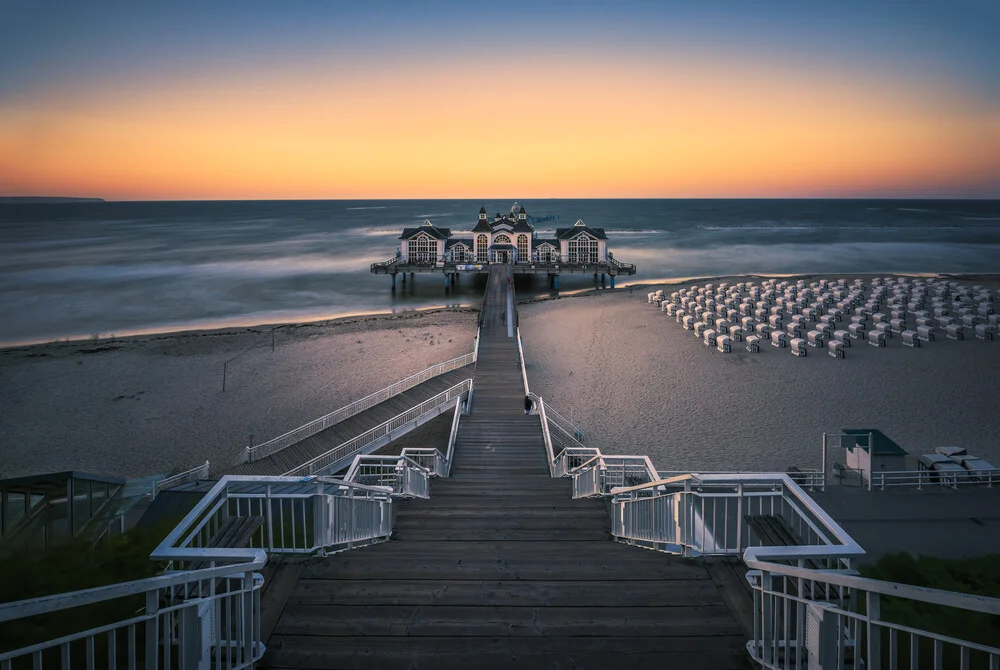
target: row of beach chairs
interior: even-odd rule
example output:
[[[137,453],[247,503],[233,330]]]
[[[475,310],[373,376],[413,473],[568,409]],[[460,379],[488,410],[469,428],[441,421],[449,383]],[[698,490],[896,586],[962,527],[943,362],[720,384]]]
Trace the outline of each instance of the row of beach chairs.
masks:
[[[765,339],[778,348],[788,348],[795,356],[806,356],[810,348],[827,350],[831,357],[844,358],[853,341],[866,341],[874,347],[884,347],[889,339],[898,336],[904,346],[915,347],[935,340],[937,326],[951,339],[964,339],[967,333],[981,339],[992,340],[1000,327],[1000,315],[994,312],[994,295],[982,286],[964,287],[955,281],[891,278],[875,278],[870,289],[859,278],[848,284],[846,279],[817,281],[807,285],[804,279],[793,283],[768,280],[761,283],[743,282],[731,286],[727,283],[682,289],[667,296],[662,289],[648,293],[647,299],[719,352],[730,353],[735,343],[745,342],[746,351],[757,352]]]

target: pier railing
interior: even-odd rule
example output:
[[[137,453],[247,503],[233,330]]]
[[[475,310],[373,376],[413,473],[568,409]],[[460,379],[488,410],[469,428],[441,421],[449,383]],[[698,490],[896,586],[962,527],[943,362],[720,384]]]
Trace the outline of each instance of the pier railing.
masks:
[[[430,367],[406,378],[394,384],[277,437],[260,444],[244,448],[238,463],[248,463],[265,458],[322,431],[332,426],[439,375],[474,363],[477,359],[478,345],[473,352]]]
[[[866,478],[869,490],[876,489],[884,491],[888,488],[905,487],[921,489],[925,487],[947,487],[951,488],[968,487],[985,487],[990,488],[1000,484],[1000,468],[981,470],[964,470],[942,471],[926,470],[904,471],[884,471],[872,472],[870,477]]]
[[[432,398],[398,415],[362,434],[286,472],[283,476],[297,476],[323,474],[347,458],[366,448],[370,448],[374,443],[392,438],[397,431],[450,403],[458,404],[462,396],[470,392],[473,380],[467,379],[438,394]]]
[[[161,491],[190,482],[208,478],[210,471],[210,462],[206,460],[202,465],[195,467],[183,472],[175,474],[155,482],[152,488],[152,498],[155,498]]]
[[[388,539],[393,523],[392,490],[325,478],[225,476],[204,496],[151,554],[151,560],[166,563],[166,572],[155,577],[0,605],[0,624],[10,627],[29,617],[64,614],[88,622],[94,607],[118,613],[119,620],[0,654],[0,668],[31,667],[91,668],[95,667],[194,668],[206,667],[251,668],[266,651],[261,636],[259,594],[264,579],[256,572],[265,565],[268,553],[308,553],[342,550]],[[82,613],[68,611],[90,606]]]

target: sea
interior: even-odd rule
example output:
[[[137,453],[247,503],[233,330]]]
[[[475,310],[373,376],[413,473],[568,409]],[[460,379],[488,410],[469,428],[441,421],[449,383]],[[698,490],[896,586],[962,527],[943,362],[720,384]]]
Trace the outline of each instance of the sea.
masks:
[[[427,221],[467,237],[483,205],[491,215],[511,211],[512,199],[477,200],[52,202],[0,202],[0,347],[52,341],[309,321],[353,315],[479,304],[485,283],[484,277],[464,276],[448,290],[442,275],[417,275],[392,291],[389,276],[370,274],[370,264],[395,256],[401,230]],[[1000,273],[1000,200],[638,199],[551,199],[521,201],[542,238],[579,220],[606,231],[614,258],[637,265],[638,275],[618,282],[618,287],[667,279],[741,274],[874,273],[926,273],[959,274]],[[518,297],[551,293],[545,277],[517,279]],[[595,288],[591,275],[562,276],[562,292]]]

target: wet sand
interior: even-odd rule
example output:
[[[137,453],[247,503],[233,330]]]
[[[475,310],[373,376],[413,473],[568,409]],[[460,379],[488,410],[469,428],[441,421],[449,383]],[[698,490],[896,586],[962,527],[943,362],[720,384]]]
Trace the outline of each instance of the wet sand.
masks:
[[[805,359],[764,343],[759,354],[746,353],[744,344],[734,342],[732,354],[721,354],[646,300],[647,292],[663,286],[667,294],[682,287],[724,281],[717,278],[669,286],[657,285],[587,293],[557,300],[533,301],[518,308],[531,389],[584,430],[587,443],[608,453],[649,455],[659,470],[783,471],[790,466],[819,468],[822,433],[847,428],[878,428],[914,455],[930,452],[935,446],[958,445],[1000,467],[1000,340],[947,340],[940,331],[936,341],[919,348],[904,347],[896,336],[882,349],[855,340],[844,359],[834,359],[824,350],[810,348]],[[966,278],[962,284],[981,284],[996,291],[997,277]],[[843,454],[830,453],[830,461],[844,462]]]

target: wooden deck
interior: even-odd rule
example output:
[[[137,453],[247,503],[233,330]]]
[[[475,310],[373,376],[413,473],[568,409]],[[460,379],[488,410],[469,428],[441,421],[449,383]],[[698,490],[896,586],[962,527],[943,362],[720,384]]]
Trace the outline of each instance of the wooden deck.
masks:
[[[402,502],[391,542],[306,561],[297,568],[297,581],[268,641],[265,668],[645,668],[745,668],[747,663],[744,638],[706,564],[614,543],[609,535],[610,523],[603,500],[571,500],[570,480],[549,478],[539,417],[523,415],[523,394],[516,340],[507,336],[506,318],[498,313],[504,301],[491,299],[505,278],[492,275],[474,380],[473,412],[461,420],[451,478],[433,480],[430,499]]]
[[[365,432],[412,408],[472,376],[474,367],[470,365],[437,376],[320,432],[266,458],[227,469],[220,474],[250,475],[281,475]]]

